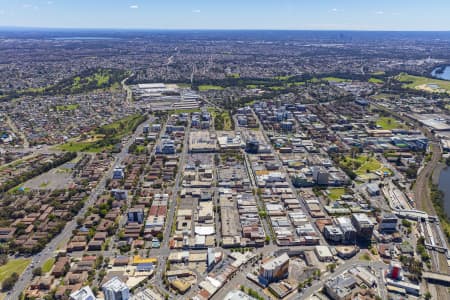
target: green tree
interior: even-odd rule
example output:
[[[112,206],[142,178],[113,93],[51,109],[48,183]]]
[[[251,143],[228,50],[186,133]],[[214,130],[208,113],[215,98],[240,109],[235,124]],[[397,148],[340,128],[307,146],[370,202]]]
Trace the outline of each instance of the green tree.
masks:
[[[19,275],[15,272],[14,272],[7,278],[3,280],[2,285],[2,291],[6,292],[12,290],[12,289],[19,278]]]
[[[34,268],[32,272],[33,276],[41,276],[42,274],[42,269],[41,267],[38,267]]]

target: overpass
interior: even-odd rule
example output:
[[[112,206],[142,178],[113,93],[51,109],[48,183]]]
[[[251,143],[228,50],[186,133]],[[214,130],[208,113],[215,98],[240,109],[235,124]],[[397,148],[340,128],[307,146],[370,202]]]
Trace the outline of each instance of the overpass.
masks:
[[[440,284],[443,285],[450,286],[450,275],[433,272],[423,272],[422,275],[423,278],[432,283]]]

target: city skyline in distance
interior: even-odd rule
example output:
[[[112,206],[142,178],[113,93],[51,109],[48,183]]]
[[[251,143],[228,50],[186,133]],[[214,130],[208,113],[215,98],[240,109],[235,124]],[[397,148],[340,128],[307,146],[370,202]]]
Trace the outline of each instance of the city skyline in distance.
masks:
[[[442,0],[433,0],[417,3],[403,0],[395,1],[382,0],[375,3],[351,0],[343,2],[330,0],[316,1],[272,0],[252,1],[238,1],[234,0],[223,2],[199,0],[193,1],[172,0],[168,1],[134,0],[125,1],[119,0],[108,1],[104,0],[93,1],[83,0],[76,1],[58,0],[51,1],[37,0],[21,1],[17,0],[9,1],[1,0],[0,5],[0,28],[65,28],[88,29],[125,29],[186,30],[328,30],[393,31],[450,31],[450,23],[447,13],[450,9],[450,3]]]

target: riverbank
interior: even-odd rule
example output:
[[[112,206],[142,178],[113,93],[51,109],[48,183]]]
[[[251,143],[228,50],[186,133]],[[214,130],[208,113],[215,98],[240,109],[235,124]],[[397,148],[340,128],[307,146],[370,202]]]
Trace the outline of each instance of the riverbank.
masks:
[[[439,185],[439,182],[440,176],[442,172],[447,166],[446,164],[439,162],[433,172],[432,177],[432,181],[433,185]]]
[[[443,80],[450,80],[450,65],[442,65],[433,69],[430,75],[434,78],[440,79]]]
[[[443,171],[446,171],[446,168],[450,168],[445,163],[439,162],[434,170],[432,175],[431,190],[431,200],[434,208],[440,220],[441,226],[447,238],[448,242],[450,242],[450,220],[448,216],[449,214],[446,212],[445,207],[446,196],[444,192],[439,185],[441,176]]]

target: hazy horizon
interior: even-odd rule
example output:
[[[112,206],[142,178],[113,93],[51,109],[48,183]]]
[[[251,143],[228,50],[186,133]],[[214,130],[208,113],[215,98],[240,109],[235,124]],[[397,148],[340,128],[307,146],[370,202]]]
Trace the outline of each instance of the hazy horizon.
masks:
[[[59,29],[110,29],[133,30],[297,30],[354,31],[450,31],[450,20],[447,15],[450,10],[450,2],[442,0],[431,0],[419,3],[403,0],[394,1],[382,0],[375,3],[353,0],[338,2],[332,0],[314,1],[274,0],[251,0],[243,1],[231,0],[224,2],[197,0],[188,1],[174,0],[160,2],[147,0],[98,0],[94,1],[84,0],[71,1],[65,0],[0,0],[0,27],[13,27]]]

